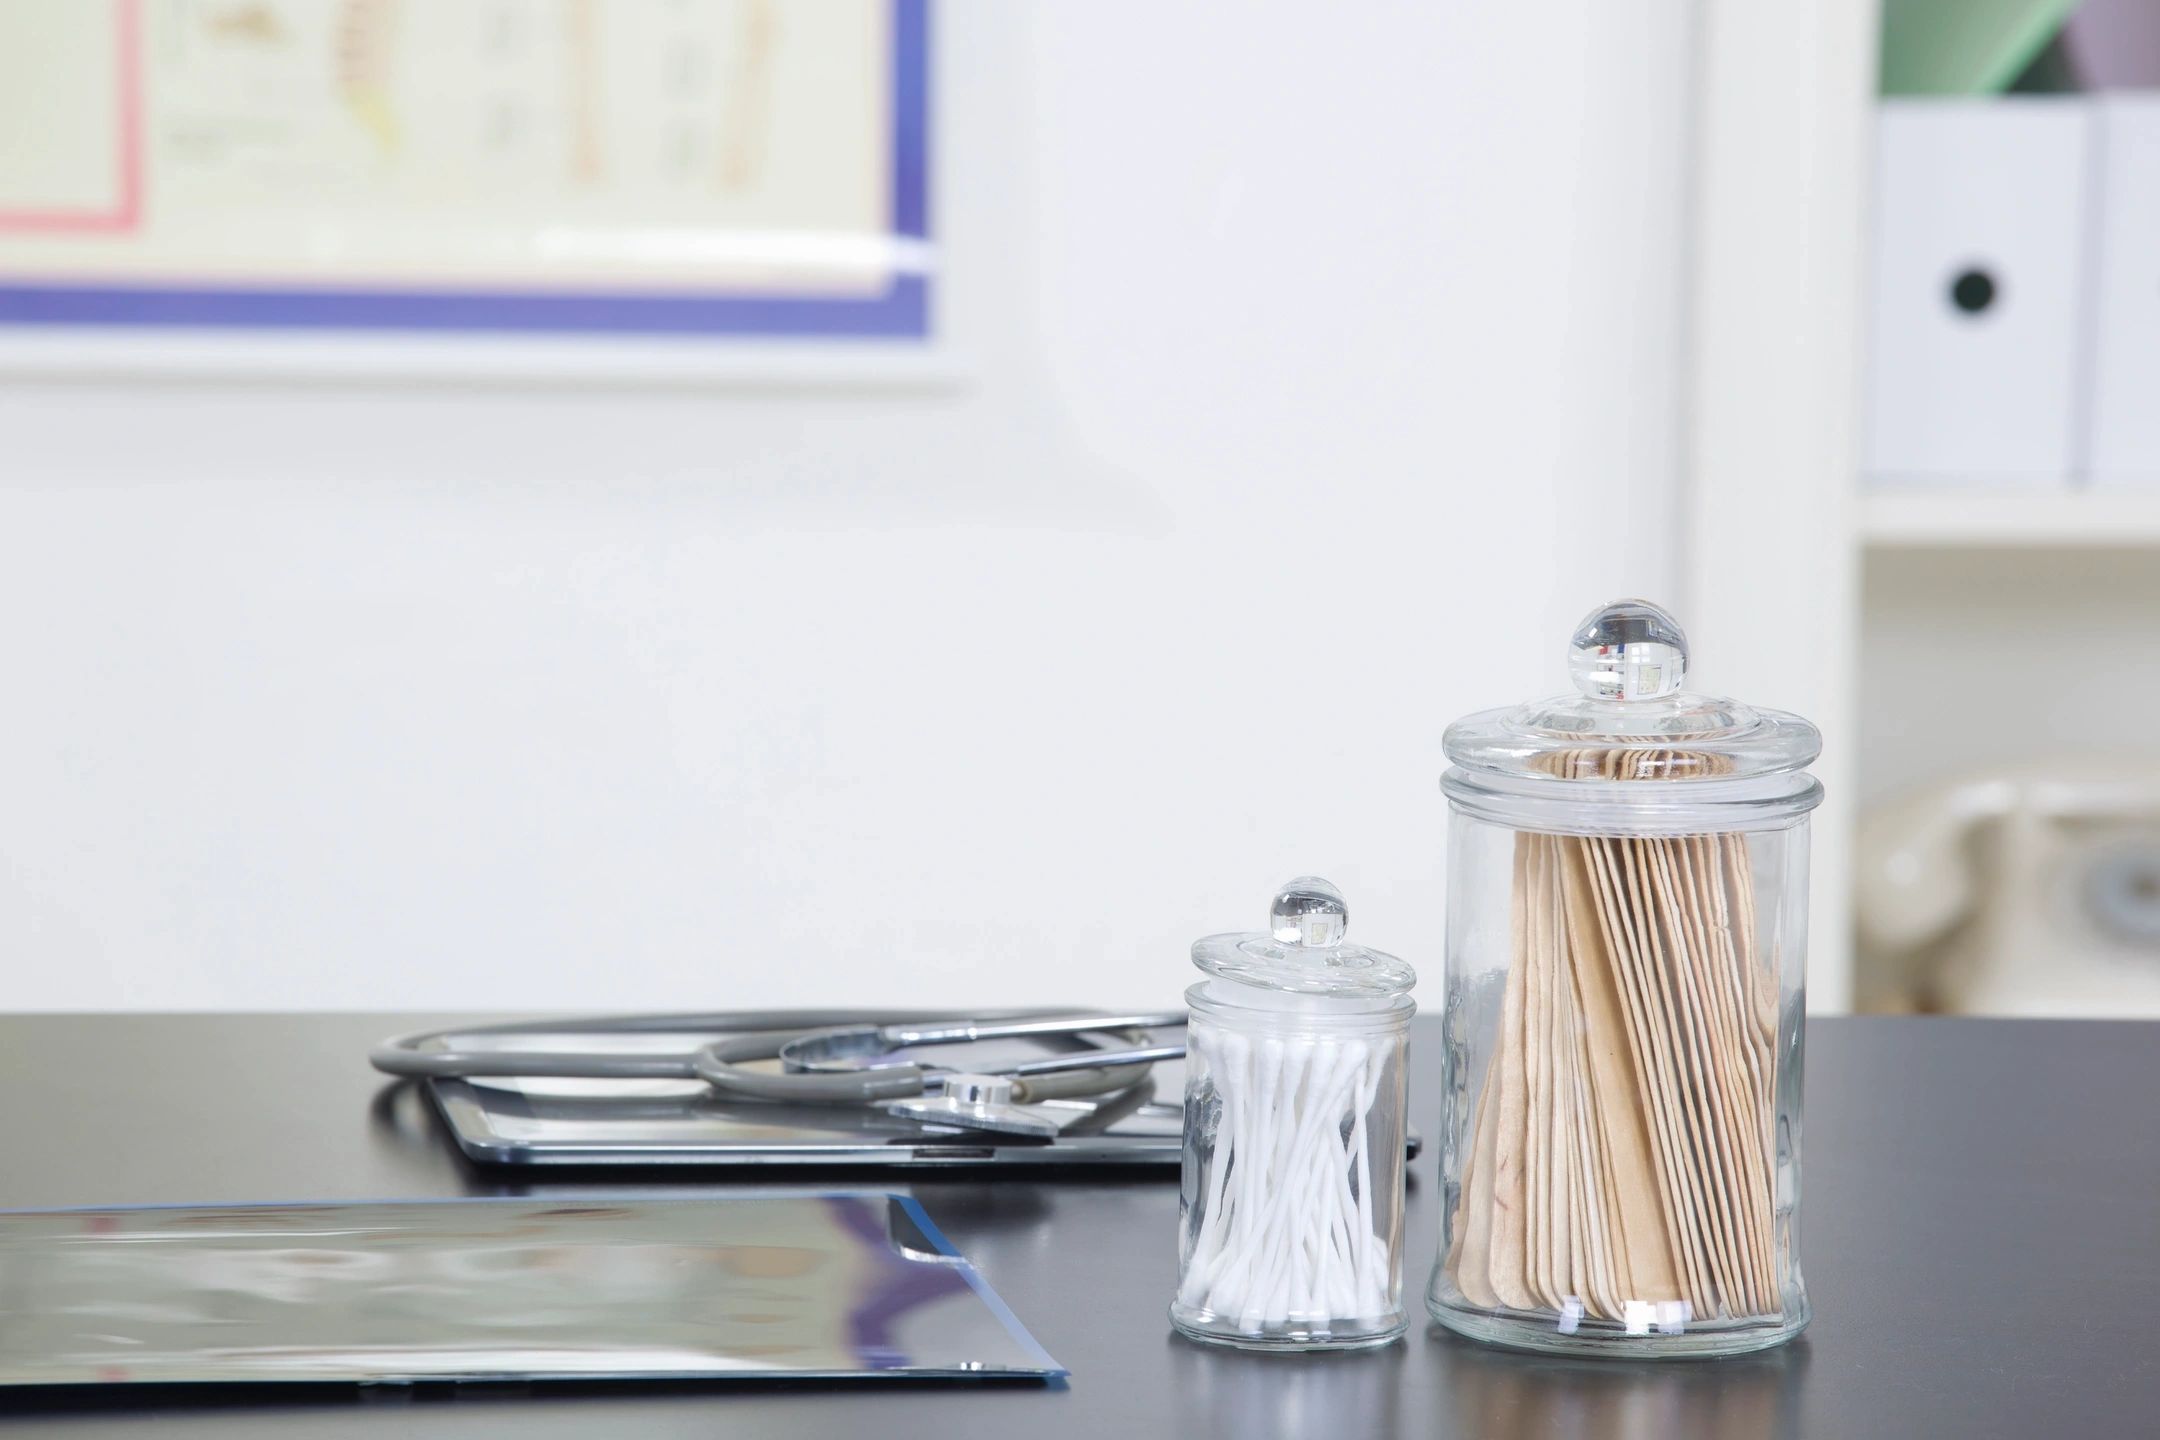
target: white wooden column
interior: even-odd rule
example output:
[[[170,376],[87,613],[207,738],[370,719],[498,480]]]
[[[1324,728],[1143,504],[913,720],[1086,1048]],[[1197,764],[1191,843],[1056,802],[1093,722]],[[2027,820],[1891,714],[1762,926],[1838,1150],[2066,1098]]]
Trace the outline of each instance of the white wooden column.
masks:
[[[1856,468],[1867,191],[1879,21],[1875,0],[1816,0],[1799,6],[1704,2],[1699,11],[1689,338],[1683,419],[1681,600],[1703,688],[1802,713],[1822,727],[1827,747],[1817,771],[1829,795],[1815,819],[1808,1003],[1818,1013],[1851,1008],[1850,880],[1858,629]]]

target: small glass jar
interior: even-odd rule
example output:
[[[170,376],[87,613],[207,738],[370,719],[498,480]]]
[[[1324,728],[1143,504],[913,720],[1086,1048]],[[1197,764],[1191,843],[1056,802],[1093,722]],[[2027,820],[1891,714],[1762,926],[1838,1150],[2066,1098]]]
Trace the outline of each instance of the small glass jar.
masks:
[[[1393,956],[1343,943],[1348,913],[1339,890],[1308,876],[1285,885],[1271,906],[1271,932],[1208,936],[1193,944],[1193,963],[1210,977],[1187,990],[1189,1017],[1180,1228],[1180,1280],[1170,1313],[1174,1328],[1193,1339],[1259,1350],[1345,1349],[1387,1344],[1405,1331],[1401,1270],[1406,1145],[1405,1052],[1415,973]]]
[[[1472,1338],[1523,1350],[1636,1357],[1735,1354],[1781,1343],[1801,1331],[1809,1315],[1798,1255],[1809,813],[1822,793],[1805,769],[1820,750],[1819,732],[1799,717],[1683,692],[1688,647],[1678,623],[1654,605],[1623,600],[1590,615],[1572,638],[1569,662],[1579,695],[1465,717],[1445,733],[1450,808],[1444,1081],[1441,1099],[1442,1234],[1427,1307],[1440,1324]]]

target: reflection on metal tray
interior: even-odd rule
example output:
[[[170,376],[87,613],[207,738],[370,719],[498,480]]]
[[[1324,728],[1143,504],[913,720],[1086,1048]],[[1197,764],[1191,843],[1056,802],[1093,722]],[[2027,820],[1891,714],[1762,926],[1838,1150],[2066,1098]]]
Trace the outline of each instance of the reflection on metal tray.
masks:
[[[1054,1140],[1028,1140],[921,1124],[862,1107],[724,1104],[705,1093],[664,1096],[571,1096],[456,1080],[429,1081],[434,1098],[466,1156],[483,1163],[580,1165],[693,1164],[979,1165],[1178,1164],[1181,1151],[1181,1105],[1152,1098],[1156,1085],[1169,1082],[1181,1094],[1182,1078],[1165,1077],[1105,1103],[1042,1101],[1042,1109],[1070,1117]]]
[[[0,1386],[305,1382],[392,1384],[443,1381],[912,1377],[1048,1379],[1063,1374],[966,1260],[955,1253],[911,1198],[820,1193],[721,1199],[535,1199],[141,1208],[0,1213]]]

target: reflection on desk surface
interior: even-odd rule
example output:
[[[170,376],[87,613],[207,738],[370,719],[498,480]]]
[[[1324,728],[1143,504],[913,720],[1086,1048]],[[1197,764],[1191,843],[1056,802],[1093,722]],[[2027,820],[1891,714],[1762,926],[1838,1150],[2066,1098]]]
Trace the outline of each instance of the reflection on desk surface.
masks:
[[[0,1384],[379,1381],[513,1377],[662,1377],[1045,1374],[1056,1369],[1024,1333],[987,1304],[967,1263],[945,1253],[918,1225],[912,1203],[877,1195],[816,1195],[722,1200],[526,1200],[49,1211],[0,1214],[0,1289],[8,1303],[0,1329]]]

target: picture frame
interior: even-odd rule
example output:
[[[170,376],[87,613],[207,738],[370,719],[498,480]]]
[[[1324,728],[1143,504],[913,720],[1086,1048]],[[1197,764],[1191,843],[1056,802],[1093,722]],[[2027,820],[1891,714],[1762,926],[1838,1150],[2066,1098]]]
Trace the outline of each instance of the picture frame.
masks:
[[[456,165],[404,134],[397,161],[362,162],[365,98],[353,78],[354,18],[398,0],[263,0],[214,12],[277,30],[291,57],[230,60],[189,34],[213,13],[197,0],[58,0],[75,25],[39,31],[49,73],[102,72],[108,79],[66,90],[87,139],[68,154],[109,156],[109,175],[50,177],[61,203],[29,205],[0,166],[0,369],[66,374],[252,373],[304,378],[700,381],[941,380],[951,369],[938,320],[937,250],[931,230],[931,0],[833,0],[809,10],[761,0],[619,5],[571,0],[557,12],[595,33],[537,36],[518,0],[459,0],[398,19],[434,33],[375,63],[384,95],[403,87],[422,116],[468,143],[475,169],[523,139],[537,156],[498,187],[512,203],[461,193]],[[763,139],[762,172],[716,201],[697,192],[733,126]],[[691,21],[723,31],[698,63],[680,40]],[[569,166],[572,151],[594,171],[551,191],[531,177]],[[581,41],[600,56],[583,85],[559,79]],[[467,84],[439,58],[463,47],[479,79]],[[269,182],[293,172],[304,177],[289,206]],[[605,170],[611,143],[624,154],[621,182]],[[17,85],[17,106],[39,103],[35,87]]]

